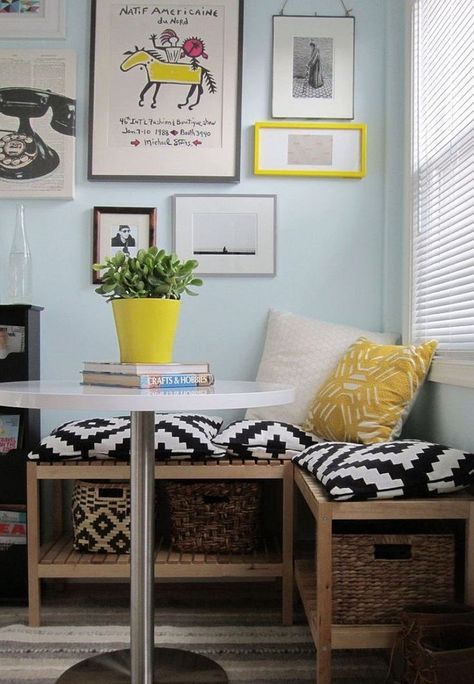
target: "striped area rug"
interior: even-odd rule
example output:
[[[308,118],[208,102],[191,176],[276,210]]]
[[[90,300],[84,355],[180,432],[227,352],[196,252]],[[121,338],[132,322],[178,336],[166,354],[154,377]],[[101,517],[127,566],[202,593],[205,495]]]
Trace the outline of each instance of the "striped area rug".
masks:
[[[224,668],[229,677],[229,682],[237,684],[290,684],[314,682],[314,651],[306,626],[300,625],[289,627],[240,625],[231,627],[184,627],[164,626],[155,628],[155,644],[168,647],[189,649],[212,658]],[[30,628],[20,625],[10,625],[0,629],[0,683],[5,684],[52,684],[65,670],[84,658],[128,646],[129,630],[126,626],[111,627],[97,626],[65,626]],[[339,652],[334,653],[334,682],[348,684],[355,682],[383,682],[386,671],[386,660],[366,652]]]
[[[213,659],[225,669],[231,684],[315,684],[315,653],[309,630],[301,607],[297,607],[294,626],[288,627],[281,626],[281,592],[270,583],[238,584],[159,585],[155,591],[155,645],[164,647],[188,649]],[[127,648],[129,643],[129,611],[128,588],[109,585],[91,585],[84,587],[69,587],[61,591],[45,591],[41,614],[42,627],[28,628],[26,607],[0,606],[0,684],[52,684],[68,668],[83,659],[112,650]],[[333,684],[384,684],[387,671],[387,657],[383,651],[334,651],[333,656]]]

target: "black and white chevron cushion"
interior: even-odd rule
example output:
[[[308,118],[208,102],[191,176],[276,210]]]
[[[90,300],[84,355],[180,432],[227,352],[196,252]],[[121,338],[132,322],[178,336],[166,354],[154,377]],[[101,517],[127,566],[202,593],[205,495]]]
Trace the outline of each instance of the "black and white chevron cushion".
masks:
[[[229,452],[237,456],[242,457],[285,459],[290,459],[292,455],[303,450],[318,441],[318,437],[311,433],[304,431],[298,426],[287,423],[269,420],[240,420],[230,424],[213,439],[214,444],[227,448]]]
[[[130,416],[108,418],[93,418],[65,423],[56,428],[40,442],[37,448],[28,454],[28,459],[48,462],[62,460],[91,460],[111,458],[128,461],[130,452]],[[217,433],[223,422],[220,417],[195,414],[157,414],[155,422],[155,458],[159,460],[188,458],[221,457],[226,452],[223,448],[213,445],[212,439]]]
[[[466,487],[474,482],[474,454],[433,443],[410,440],[397,441],[364,445],[340,442],[321,442],[292,457],[294,462],[311,473],[319,481],[323,484],[332,498],[340,500],[350,500],[383,499],[405,497],[418,497],[452,492]]]

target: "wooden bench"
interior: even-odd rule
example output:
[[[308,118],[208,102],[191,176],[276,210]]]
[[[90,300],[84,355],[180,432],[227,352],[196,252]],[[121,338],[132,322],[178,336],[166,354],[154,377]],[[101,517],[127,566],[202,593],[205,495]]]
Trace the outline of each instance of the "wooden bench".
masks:
[[[399,625],[346,625],[332,625],[332,545],[333,521],[412,520],[462,520],[465,524],[465,601],[474,605],[474,498],[464,491],[458,494],[429,499],[411,499],[333,502],[329,499],[324,488],[309,474],[295,465],[294,476],[295,486],[303,497],[315,521],[316,533],[315,558],[313,563],[305,560],[295,562],[295,579],[305,610],[316,649],[316,680],[318,684],[331,684],[331,649],[358,648],[390,648],[399,629]]]

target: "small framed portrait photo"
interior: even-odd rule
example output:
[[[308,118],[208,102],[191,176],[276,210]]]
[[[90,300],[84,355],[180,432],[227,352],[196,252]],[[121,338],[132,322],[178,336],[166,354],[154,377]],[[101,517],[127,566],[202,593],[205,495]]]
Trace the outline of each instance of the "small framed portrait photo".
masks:
[[[147,248],[155,244],[156,236],[156,209],[149,207],[94,207],[93,232],[93,263],[102,263],[106,257],[110,257],[120,251],[127,256],[136,256],[139,249]],[[100,271],[92,271],[92,283],[101,284]]]

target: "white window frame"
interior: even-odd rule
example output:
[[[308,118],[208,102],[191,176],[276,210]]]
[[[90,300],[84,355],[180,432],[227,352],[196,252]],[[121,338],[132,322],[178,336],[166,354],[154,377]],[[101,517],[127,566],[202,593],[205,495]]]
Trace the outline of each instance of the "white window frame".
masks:
[[[414,129],[413,110],[414,99],[412,15],[414,0],[408,0],[406,7],[405,26],[406,80],[406,102],[405,123],[407,132],[405,150],[405,181],[404,185],[405,205],[405,229],[404,272],[404,310],[403,341],[410,344],[412,338],[413,302],[412,298],[413,250],[413,232],[412,211],[413,199],[411,179],[411,157],[413,130]],[[449,356],[447,353],[441,357],[434,357],[428,377],[428,381],[464,387],[474,388],[474,352]]]

